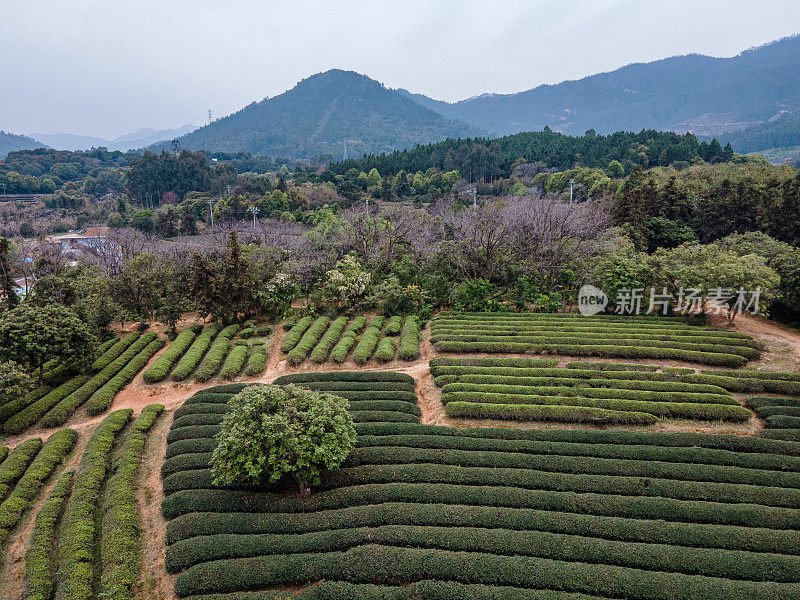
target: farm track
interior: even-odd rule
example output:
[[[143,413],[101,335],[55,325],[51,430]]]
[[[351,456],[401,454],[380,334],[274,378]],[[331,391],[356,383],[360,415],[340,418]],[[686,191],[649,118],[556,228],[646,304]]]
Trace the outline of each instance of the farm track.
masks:
[[[166,439],[175,409],[195,392],[227,382],[216,378],[205,383],[165,381],[154,385],[144,384],[142,377],[143,370],[116,397],[110,410],[131,408],[137,416],[145,406],[155,402],[164,404],[165,412],[149,436],[139,476],[141,484],[137,491],[137,503],[142,519],[142,572],[136,598],[174,600],[174,576],[167,574],[165,568],[165,522],[161,514],[163,491],[160,470],[166,451]],[[286,332],[277,326],[273,335],[273,345],[264,373],[257,377],[239,377],[232,382],[270,383],[280,376],[291,373],[343,370],[392,371],[410,374],[415,380],[422,423],[458,427],[487,427],[587,429],[587,425],[481,420],[454,420],[447,417],[440,398],[441,392],[434,384],[428,368],[429,359],[437,355],[430,342],[430,321],[422,333],[420,358],[412,362],[396,361],[385,364],[372,360],[360,367],[350,360],[340,365],[333,363],[315,364],[308,360],[296,368],[290,367],[279,347]],[[800,371],[800,334],[761,319],[743,315],[738,317],[732,330],[750,335],[765,345],[766,351],[760,360],[749,362],[748,367],[769,371]],[[39,495],[36,506],[27,514],[20,528],[13,534],[5,551],[0,580],[0,600],[17,600],[21,591],[24,575],[24,557],[27,543],[37,514],[57,479],[54,474]],[[621,429],[637,431],[694,432],[747,435],[754,435],[762,426],[756,418],[742,425],[680,421],[659,421],[655,426],[645,427],[620,426]],[[79,432],[80,438],[68,461],[57,473],[76,467],[91,432],[109,412],[90,418],[82,407],[65,425]],[[1,443],[11,448],[32,437],[46,438],[58,429],[34,428],[22,435],[8,437]],[[701,368],[694,363],[653,359],[637,359],[623,362],[666,366]],[[558,367],[565,367],[568,362],[586,359],[558,356]],[[490,353],[475,353],[471,357],[498,356]],[[747,394],[732,394],[740,402]],[[148,363],[147,367],[162,353],[163,348]],[[533,357],[529,355],[509,354],[504,356]]]

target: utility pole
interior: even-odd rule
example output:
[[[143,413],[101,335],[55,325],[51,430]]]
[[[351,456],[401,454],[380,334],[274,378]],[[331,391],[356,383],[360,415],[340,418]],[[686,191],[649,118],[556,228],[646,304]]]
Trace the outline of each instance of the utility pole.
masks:
[[[213,209],[212,200],[213,199],[209,198],[209,205],[211,224],[211,231],[213,237],[214,230]]]
[[[345,138],[343,141],[344,152],[343,157],[344,155],[344,160],[347,160],[347,141]]]
[[[477,189],[475,188],[469,191],[471,191],[473,195],[473,208],[477,208]]]
[[[212,112],[210,108],[209,107],[208,114],[208,123],[209,125],[212,121]]]
[[[569,181],[570,185],[570,203],[574,202],[573,201],[573,188],[575,181],[574,179],[570,179]]]
[[[252,206],[248,208],[248,211],[252,213],[253,217],[253,230],[255,233],[256,227],[256,216],[260,211],[258,207]]]

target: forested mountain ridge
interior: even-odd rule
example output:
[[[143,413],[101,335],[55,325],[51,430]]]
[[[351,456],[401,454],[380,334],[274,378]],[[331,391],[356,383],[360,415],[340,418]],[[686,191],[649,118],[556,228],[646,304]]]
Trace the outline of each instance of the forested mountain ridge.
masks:
[[[39,141],[24,135],[18,135],[0,130],[0,160],[4,160],[8,153],[19,150],[33,149],[47,146]]]
[[[295,158],[309,158],[326,154],[339,158],[343,156],[346,145],[348,154],[358,156],[368,153],[378,153],[451,138],[487,135],[485,131],[444,117],[367,77],[350,71],[331,70],[303,80],[290,90],[273,98],[255,102],[228,116],[179,138],[181,148],[222,152],[249,152],[254,154]],[[168,143],[154,146],[155,150],[168,147]]]
[[[787,110],[800,109],[800,37],[794,36],[743,52],[731,58],[717,58],[695,54],[673,57],[653,62],[632,64],[615,70],[553,85],[544,85],[514,94],[486,94],[454,103],[441,102],[422,95],[403,91],[411,99],[450,118],[458,119],[500,135],[550,128],[569,134],[580,134],[589,129],[602,133],[647,129],[670,130],[681,133],[691,131],[698,135],[711,137],[763,123]]]

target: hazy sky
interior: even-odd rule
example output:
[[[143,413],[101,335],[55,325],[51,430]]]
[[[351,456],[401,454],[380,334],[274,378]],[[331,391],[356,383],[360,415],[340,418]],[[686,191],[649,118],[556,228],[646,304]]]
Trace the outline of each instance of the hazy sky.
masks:
[[[197,0],[1,0],[0,7],[0,128],[13,132],[72,133],[111,138],[143,126],[161,128],[204,123],[209,107],[218,118],[254,101],[283,92],[304,77],[333,67],[356,70],[395,88],[402,87],[440,99],[455,100],[486,92],[511,92],[613,69],[625,64],[692,52],[729,57],[748,47],[800,32],[800,0],[509,0],[296,1]]]

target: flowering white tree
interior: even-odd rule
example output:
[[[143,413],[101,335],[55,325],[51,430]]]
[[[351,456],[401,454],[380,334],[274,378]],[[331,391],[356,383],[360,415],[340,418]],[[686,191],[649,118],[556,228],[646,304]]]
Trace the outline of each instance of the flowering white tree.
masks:
[[[326,280],[324,288],[324,294],[326,299],[336,304],[339,310],[349,309],[364,299],[370,287],[371,281],[371,275],[353,256],[349,255],[337,262],[335,268],[326,272]]]

